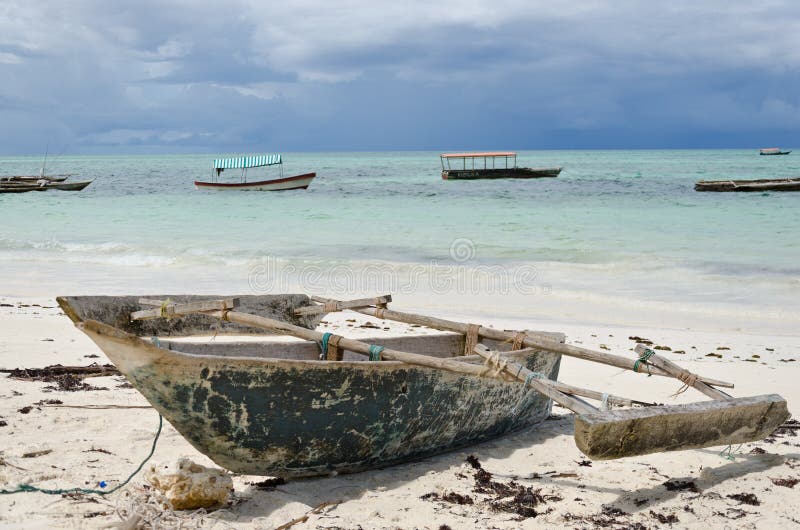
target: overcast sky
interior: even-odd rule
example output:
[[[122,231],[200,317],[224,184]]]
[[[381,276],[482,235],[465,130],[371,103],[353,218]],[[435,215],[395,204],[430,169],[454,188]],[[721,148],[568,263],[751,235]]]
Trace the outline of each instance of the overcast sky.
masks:
[[[93,153],[450,149],[657,148],[799,146],[800,119],[800,1],[672,0],[667,2],[568,0],[416,1],[344,0],[263,1],[141,0],[136,2],[0,0],[0,154],[41,153],[47,144],[52,152]]]

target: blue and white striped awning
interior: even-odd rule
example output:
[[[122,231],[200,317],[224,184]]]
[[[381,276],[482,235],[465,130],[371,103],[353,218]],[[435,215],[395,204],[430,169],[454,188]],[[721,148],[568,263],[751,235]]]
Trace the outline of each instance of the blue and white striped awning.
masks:
[[[218,159],[214,159],[214,169],[224,169],[247,168],[251,168],[278,164],[282,164],[281,158],[281,154],[270,154],[266,155],[258,155]]]

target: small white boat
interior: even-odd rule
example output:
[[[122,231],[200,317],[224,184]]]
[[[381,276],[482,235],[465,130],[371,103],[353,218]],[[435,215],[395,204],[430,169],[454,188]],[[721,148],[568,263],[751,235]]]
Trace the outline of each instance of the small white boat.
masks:
[[[214,175],[211,181],[194,181],[195,186],[200,189],[259,191],[276,191],[306,189],[317,174],[313,172],[283,178],[282,159],[280,153],[270,155],[259,155],[220,159],[214,159]],[[275,165],[280,166],[280,175],[276,178],[247,182],[247,169],[265,167]],[[225,169],[242,169],[241,182],[221,182],[217,180]]]
[[[787,151],[776,147],[777,148],[764,148],[760,149],[760,155],[788,155],[792,151]]]

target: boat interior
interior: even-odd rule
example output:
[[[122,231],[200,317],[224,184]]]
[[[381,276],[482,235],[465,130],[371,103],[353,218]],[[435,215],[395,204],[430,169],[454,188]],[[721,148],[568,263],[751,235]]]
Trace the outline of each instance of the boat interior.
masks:
[[[142,298],[188,302],[222,297],[218,295],[151,295],[147,296],[93,296],[59,297],[58,302],[73,322],[95,320],[131,334],[157,342],[160,347],[175,351],[198,355],[304,360],[319,360],[320,344],[314,341],[300,339],[286,335],[277,335],[261,329],[248,327],[204,315],[189,315],[176,318],[132,321],[129,314],[146,308],[137,301]],[[403,326],[404,330],[366,335],[363,330],[348,334],[348,327],[340,331],[343,336],[393,349],[442,358],[457,357],[468,362],[484,362],[479,355],[464,356],[465,338],[463,334],[425,329],[418,334]],[[295,316],[292,309],[312,304],[306,295],[263,295],[259,296],[237,296],[240,301],[239,311],[282,320],[311,329],[319,324],[324,315]],[[483,338],[481,342],[495,351],[510,351],[511,343]],[[366,356],[343,349],[343,361],[367,361]],[[530,332],[546,336],[550,340],[564,342],[566,337],[562,333]]]

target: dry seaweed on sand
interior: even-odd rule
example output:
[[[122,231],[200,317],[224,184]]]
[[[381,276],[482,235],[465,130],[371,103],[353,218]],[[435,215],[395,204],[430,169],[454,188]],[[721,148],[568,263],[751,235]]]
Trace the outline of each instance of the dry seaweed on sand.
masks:
[[[773,484],[777,486],[781,486],[789,488],[793,488],[796,484],[800,483],[800,479],[792,478],[771,478],[770,479]]]
[[[453,504],[464,505],[470,505],[474,504],[474,500],[468,495],[451,492],[440,495],[440,494],[434,492],[423,494],[420,498],[423,500],[434,500],[446,502]]]
[[[274,490],[277,486],[286,484],[285,478],[280,477],[271,477],[259,482],[248,482],[247,484],[254,487],[255,489],[263,491],[270,491]]]
[[[513,480],[506,482],[493,480],[493,475],[484,469],[475,455],[469,455],[465,460],[475,471],[473,475],[474,482],[473,493],[489,496],[484,500],[492,511],[516,514],[522,518],[533,518],[544,512],[536,510],[543,504],[562,500],[562,498],[556,495],[543,494],[540,488],[535,489],[531,487],[522,485]],[[445,494],[429,493],[422,496],[422,500],[429,500],[442,501],[461,505],[478,503],[471,496],[454,492],[450,492]]]
[[[102,448],[95,448],[93,445],[90,449],[82,451],[82,452],[86,453],[87,452],[97,452],[110,455],[114,454],[110,451]]]
[[[673,524],[679,522],[679,518],[674,514],[666,514],[660,513],[650,510],[649,513],[652,518],[656,519],[659,523],[664,524]]]
[[[99,376],[120,375],[119,371],[111,364],[100,365],[95,362],[87,366],[64,366],[59,364],[51,365],[41,368],[1,369],[0,372],[8,373],[10,378],[25,380],[31,380],[49,382],[54,381],[56,376],[65,374],[80,375],[85,377],[92,376]]]
[[[734,520],[743,518],[749,515],[753,514],[753,512],[748,512],[744,510],[737,508],[727,508],[726,512],[722,512],[718,511],[713,513],[713,515],[725,518]]]
[[[28,381],[50,382],[57,384],[45,387],[46,390],[75,391],[108,390],[103,387],[95,387],[83,381],[85,377],[120,375],[117,369],[111,364],[100,365],[94,363],[87,366],[71,366],[53,365],[42,368],[29,368],[0,370],[9,374],[9,378]]]
[[[693,480],[671,479],[663,483],[664,487],[669,491],[683,491],[685,490],[697,493],[701,492]]]
[[[601,512],[596,514],[582,515],[566,513],[562,516],[566,522],[580,522],[592,524],[595,528],[612,528],[620,530],[647,530],[646,526],[637,522],[629,522],[618,518],[622,517],[627,518],[630,514],[614,506],[604,505],[601,510]]]
[[[739,493],[737,494],[733,494],[727,495],[727,497],[737,501],[741,504],[745,504],[755,506],[759,506],[761,503],[759,499],[754,494],[750,493]]]
[[[793,419],[789,419],[772,432],[769,437],[762,440],[766,443],[775,443],[778,438],[782,438],[787,435],[793,437],[797,437],[797,430],[800,429],[800,421]]]
[[[41,401],[35,403],[36,406],[49,405],[59,405],[63,404],[63,401],[56,399],[49,399],[45,400],[39,400]]]
[[[525,518],[535,517],[541,514],[536,508],[548,502],[562,501],[561,497],[554,495],[543,494],[541,488],[535,489],[531,487],[522,485],[513,480],[506,482],[495,481],[492,474],[484,469],[475,455],[470,455],[466,461],[475,469],[474,478],[474,492],[494,496],[489,501],[489,505],[492,510],[500,512],[513,513]]]
[[[786,435],[793,436],[797,436],[797,430],[800,429],[800,420],[790,419],[785,422],[772,433],[772,436],[781,436]]]

